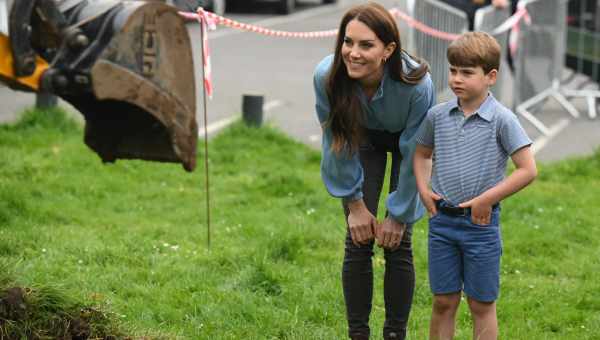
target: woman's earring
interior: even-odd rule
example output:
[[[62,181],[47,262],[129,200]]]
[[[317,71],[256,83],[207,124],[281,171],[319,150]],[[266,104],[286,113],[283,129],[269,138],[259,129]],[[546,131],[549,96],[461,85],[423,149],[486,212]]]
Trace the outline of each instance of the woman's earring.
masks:
[[[387,61],[387,57],[384,56],[382,59],[383,63],[386,63]]]

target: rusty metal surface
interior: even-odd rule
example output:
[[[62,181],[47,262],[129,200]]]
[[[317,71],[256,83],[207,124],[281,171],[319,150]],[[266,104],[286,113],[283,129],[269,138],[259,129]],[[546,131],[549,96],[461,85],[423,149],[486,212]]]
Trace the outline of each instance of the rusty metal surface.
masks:
[[[93,145],[99,139],[104,140],[109,138],[109,142],[116,137],[115,132],[124,126],[123,122],[128,120],[129,130],[124,130],[119,144],[107,153],[107,158],[140,158],[161,161],[181,161],[187,171],[194,170],[197,139],[197,127],[193,113],[175,96],[127,69],[106,61],[101,60],[95,64],[92,70],[93,87],[97,98],[102,101],[112,100],[121,102],[115,102],[107,106],[107,114],[118,107],[127,112],[121,116],[121,123],[115,122],[117,126],[105,126],[112,133],[102,136],[93,134],[90,129],[86,135],[86,143]],[[122,103],[132,104],[138,107],[127,106]],[[154,118],[150,120],[149,113]],[[145,112],[139,111],[140,107]]]

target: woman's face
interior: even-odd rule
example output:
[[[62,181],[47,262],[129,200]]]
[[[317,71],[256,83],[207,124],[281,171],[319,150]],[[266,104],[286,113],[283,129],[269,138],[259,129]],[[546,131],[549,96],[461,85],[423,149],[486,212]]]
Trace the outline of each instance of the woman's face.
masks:
[[[341,51],[342,57],[350,78],[358,80],[366,84],[378,84],[383,74],[383,69],[384,59],[388,59],[395,47],[395,43],[391,43],[386,46],[384,44],[370,28],[359,20],[353,19],[346,25],[345,35]]]

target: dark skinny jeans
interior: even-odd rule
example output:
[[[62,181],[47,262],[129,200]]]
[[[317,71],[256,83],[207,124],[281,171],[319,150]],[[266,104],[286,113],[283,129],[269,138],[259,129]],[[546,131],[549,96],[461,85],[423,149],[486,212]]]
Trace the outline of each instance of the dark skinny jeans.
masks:
[[[384,250],[385,265],[384,286],[385,320],[383,332],[384,338],[405,339],[408,319],[412,303],[415,281],[415,277],[411,244],[412,225],[408,225],[399,248],[393,251]],[[372,241],[367,245],[355,246],[348,231],[346,236],[342,278],[350,338],[366,339],[370,336],[369,319],[372,305],[373,287],[373,280],[372,259],[374,242]],[[389,192],[395,191],[397,185],[401,156],[398,145],[400,133],[392,133],[375,130],[366,130],[366,140],[360,150],[360,159],[364,174],[363,191],[363,199],[368,209],[373,215],[377,217],[377,209],[384,180],[388,151],[392,156],[391,175]],[[346,221],[349,213],[347,206],[344,206]]]

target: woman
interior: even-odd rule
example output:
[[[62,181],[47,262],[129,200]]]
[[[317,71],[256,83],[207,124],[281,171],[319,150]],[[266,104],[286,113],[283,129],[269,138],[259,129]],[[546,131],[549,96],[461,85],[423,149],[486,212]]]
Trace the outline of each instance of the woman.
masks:
[[[423,208],[419,199],[411,164],[415,147],[414,136],[427,111],[434,102],[433,86],[426,63],[419,63],[402,50],[395,20],[381,5],[372,2],[351,8],[342,18],[334,55],[326,57],[316,68],[314,79],[316,98],[316,109],[323,131],[321,174],[326,187],[332,196],[341,198],[347,220],[347,232],[342,277],[350,339],[368,339],[370,334],[368,323],[371,307],[373,280],[371,259],[374,240],[383,248],[386,261],[384,284],[384,295],[386,315],[383,333],[385,339],[404,339],[414,288],[414,269],[412,261],[411,236],[412,224],[422,216]],[[385,220],[379,225],[376,219],[377,208],[384,179],[388,151],[392,155],[390,191],[386,204],[387,211]]]

